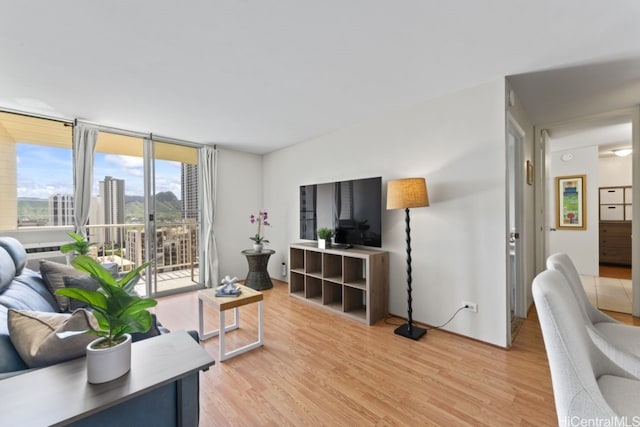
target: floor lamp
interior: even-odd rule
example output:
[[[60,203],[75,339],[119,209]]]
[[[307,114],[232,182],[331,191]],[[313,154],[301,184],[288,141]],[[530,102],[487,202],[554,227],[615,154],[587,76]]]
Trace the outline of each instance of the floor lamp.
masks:
[[[426,334],[427,330],[413,325],[412,312],[412,282],[410,221],[409,208],[422,207],[429,206],[428,194],[425,178],[408,178],[397,180],[389,181],[387,185],[387,209],[405,209],[406,237],[407,269],[407,278],[408,312],[407,323],[395,329],[395,334],[416,340]]]

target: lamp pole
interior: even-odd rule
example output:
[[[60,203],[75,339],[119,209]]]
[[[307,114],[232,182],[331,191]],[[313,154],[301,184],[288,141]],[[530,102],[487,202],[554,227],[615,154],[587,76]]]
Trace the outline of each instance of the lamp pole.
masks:
[[[408,320],[407,324],[401,325],[400,327],[396,328],[394,332],[398,335],[417,340],[427,333],[426,329],[414,326],[413,324],[412,311],[412,285],[411,248],[410,225],[410,217],[409,208],[405,208],[406,240],[407,267],[406,271],[407,273],[407,282]]]
[[[426,334],[427,330],[413,325],[412,306],[412,283],[410,219],[410,208],[429,206],[429,200],[425,178],[406,178],[387,182],[387,209],[405,209],[406,239],[406,269],[408,313],[407,319],[407,323],[402,325],[395,329],[395,334],[416,340]]]

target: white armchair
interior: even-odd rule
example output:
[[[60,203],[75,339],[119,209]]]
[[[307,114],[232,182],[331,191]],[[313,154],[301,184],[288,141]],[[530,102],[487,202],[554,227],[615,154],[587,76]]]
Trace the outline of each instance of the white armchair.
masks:
[[[590,322],[586,322],[574,295],[564,276],[557,271],[547,270],[536,277],[532,288],[549,362],[559,425],[627,425],[640,417],[640,382],[637,377],[622,369],[603,353],[593,342],[588,331],[595,329]]]
[[[558,253],[550,256],[547,260],[547,268],[561,273],[574,294],[575,299],[586,322],[590,323],[594,327],[589,331],[595,344],[610,358],[633,374],[640,376],[640,336],[640,327],[622,324],[596,308],[589,301],[577,271],[569,256],[563,253]]]

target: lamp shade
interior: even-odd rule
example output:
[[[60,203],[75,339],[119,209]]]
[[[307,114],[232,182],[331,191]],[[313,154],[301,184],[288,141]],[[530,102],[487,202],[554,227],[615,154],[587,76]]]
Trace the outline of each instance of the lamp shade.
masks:
[[[387,209],[400,209],[420,207],[424,207],[429,206],[429,202],[426,181],[424,178],[406,178],[404,179],[395,180],[387,182]]]

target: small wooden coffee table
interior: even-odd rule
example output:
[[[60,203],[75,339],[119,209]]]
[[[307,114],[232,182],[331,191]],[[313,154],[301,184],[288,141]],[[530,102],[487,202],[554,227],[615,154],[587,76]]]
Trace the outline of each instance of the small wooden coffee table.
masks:
[[[241,294],[236,297],[215,297],[215,289],[200,290],[198,294],[199,326],[199,332],[201,340],[205,340],[216,336],[220,336],[219,345],[219,360],[223,361],[244,353],[263,345],[263,293],[242,285],[238,285],[241,290]],[[240,328],[239,307],[250,304],[258,302],[258,340],[254,342],[228,352],[225,351],[225,333]],[[203,301],[216,307],[219,313],[219,328],[205,333],[204,328]],[[225,327],[225,311],[234,308],[234,323]]]

